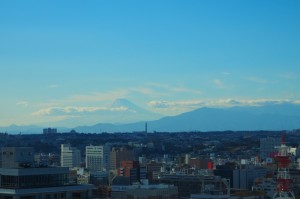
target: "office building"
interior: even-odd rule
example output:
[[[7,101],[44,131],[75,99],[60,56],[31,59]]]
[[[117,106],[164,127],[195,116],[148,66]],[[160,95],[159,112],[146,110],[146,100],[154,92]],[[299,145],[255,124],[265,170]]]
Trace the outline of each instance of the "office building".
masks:
[[[120,168],[118,170],[118,176],[122,176],[129,177],[130,179],[130,184],[141,181],[140,180],[140,168],[139,161],[121,161],[120,164]]]
[[[3,155],[2,158],[5,163],[1,169],[0,167],[0,199],[50,199],[54,198],[59,199],[88,199],[92,198],[92,193],[93,185],[80,185],[69,183],[69,169],[66,167],[41,167],[34,163],[34,158],[33,149],[28,147],[15,148],[15,146],[1,149]]]
[[[75,147],[72,147],[68,144],[62,144],[61,147],[61,166],[66,167],[72,168],[73,167],[80,167],[81,161],[81,155],[80,150]]]
[[[86,146],[86,168],[90,170],[91,171],[104,171],[109,169],[109,160],[110,148],[107,146]]]
[[[122,160],[125,161],[130,161],[134,160],[134,154],[132,150],[128,150],[125,148],[115,149],[117,148],[112,148],[112,150],[110,154],[111,160],[110,169],[112,170],[116,170],[120,168],[120,163]]]
[[[151,161],[153,162],[149,162],[146,167],[148,178],[150,182],[151,182],[158,179],[160,175],[163,165],[162,163],[158,163]]]
[[[199,175],[183,175],[185,174],[178,175],[174,174],[168,175],[170,174],[165,174],[160,176],[159,182],[165,184],[171,184],[177,187],[178,187],[178,194],[179,198],[185,198],[190,197],[191,194],[195,194],[202,193],[205,191],[206,187],[212,187],[214,192],[218,192],[224,194],[228,194],[229,188],[230,190],[230,185],[229,180],[222,178],[218,176],[208,175],[209,176]]]
[[[44,129],[43,130],[43,134],[56,134],[57,133],[57,129],[55,128],[46,128]]]
[[[267,137],[265,138],[261,138],[260,141],[260,156],[263,160],[267,158],[273,156],[271,155],[275,153],[279,150],[275,148],[280,146],[280,140],[279,136],[278,138],[271,137]]]
[[[29,147],[6,147],[1,149],[2,159],[2,168],[10,168],[29,167],[34,163],[34,152],[33,148]]]
[[[266,168],[253,166],[249,166],[245,168],[236,168],[235,166],[231,165],[218,165],[214,171],[214,175],[223,177],[222,178],[230,179],[230,186],[231,188],[242,189],[248,189],[250,190],[253,185],[256,178],[262,177],[266,175],[266,174],[270,172],[270,170]]]

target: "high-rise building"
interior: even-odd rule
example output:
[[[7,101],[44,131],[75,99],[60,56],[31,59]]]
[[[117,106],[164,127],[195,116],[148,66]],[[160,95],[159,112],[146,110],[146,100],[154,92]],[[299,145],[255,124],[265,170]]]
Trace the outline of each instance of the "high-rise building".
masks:
[[[134,160],[134,154],[132,150],[128,150],[125,148],[121,148],[119,149],[113,148],[110,155],[111,159],[111,163],[110,168],[112,170],[118,170],[116,169],[120,168],[120,161],[124,160],[125,161],[130,161]]]
[[[62,144],[61,147],[61,166],[66,167],[72,168],[73,167],[79,167],[81,162],[81,155],[80,150],[75,147],[72,147],[68,144]]]
[[[108,170],[109,168],[109,157],[110,149],[109,147],[105,145],[103,146],[94,146],[90,145],[92,146],[86,146],[86,168],[90,170],[91,171],[101,171]]]
[[[111,155],[111,145],[108,143],[107,142],[104,146],[103,157],[103,161],[104,167],[106,171],[109,171],[110,169],[111,159],[110,161]]]

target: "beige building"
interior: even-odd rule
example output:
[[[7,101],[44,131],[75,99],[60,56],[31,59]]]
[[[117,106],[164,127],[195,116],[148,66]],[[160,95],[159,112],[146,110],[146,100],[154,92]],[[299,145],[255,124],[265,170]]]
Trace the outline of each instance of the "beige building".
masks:
[[[70,167],[68,168],[76,167],[80,167],[81,159],[81,155],[80,150],[75,147],[72,147],[68,144],[62,144],[61,147],[61,166],[64,167]]]
[[[34,163],[34,153],[33,148],[29,147],[5,147],[1,149],[2,159],[2,163],[1,167],[4,168],[12,168],[29,167]]]

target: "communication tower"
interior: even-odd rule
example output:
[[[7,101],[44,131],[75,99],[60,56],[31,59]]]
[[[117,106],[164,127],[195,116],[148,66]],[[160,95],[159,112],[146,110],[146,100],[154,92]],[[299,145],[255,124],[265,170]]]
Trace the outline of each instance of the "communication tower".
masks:
[[[289,154],[288,153],[288,148],[285,143],[285,134],[282,134],[281,143],[281,144],[278,148],[278,153],[275,157],[275,159],[277,163],[277,184],[275,192],[273,199],[295,199],[295,197],[293,193],[291,185],[292,185],[292,180],[289,173],[289,165],[291,162],[291,158]]]

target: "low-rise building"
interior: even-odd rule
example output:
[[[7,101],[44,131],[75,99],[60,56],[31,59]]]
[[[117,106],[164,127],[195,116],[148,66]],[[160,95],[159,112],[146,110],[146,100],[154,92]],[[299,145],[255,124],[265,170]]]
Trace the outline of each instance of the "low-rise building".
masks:
[[[142,198],[145,199],[177,199],[178,197],[178,188],[172,185],[161,184],[153,185],[149,185],[145,184],[147,185],[141,185],[121,186],[112,186],[111,199],[129,199],[127,198],[134,199]]]
[[[222,191],[222,194],[228,194],[228,190],[230,189],[230,185],[229,180],[222,178],[218,176],[214,176],[194,175],[187,175],[181,174],[179,175],[173,174],[169,175],[162,175],[159,180],[160,183],[173,185],[177,187],[178,187],[178,195],[179,197],[183,197],[185,198],[190,197],[191,194],[195,194],[204,193],[209,190],[210,193],[214,192],[218,192],[220,194]]]

